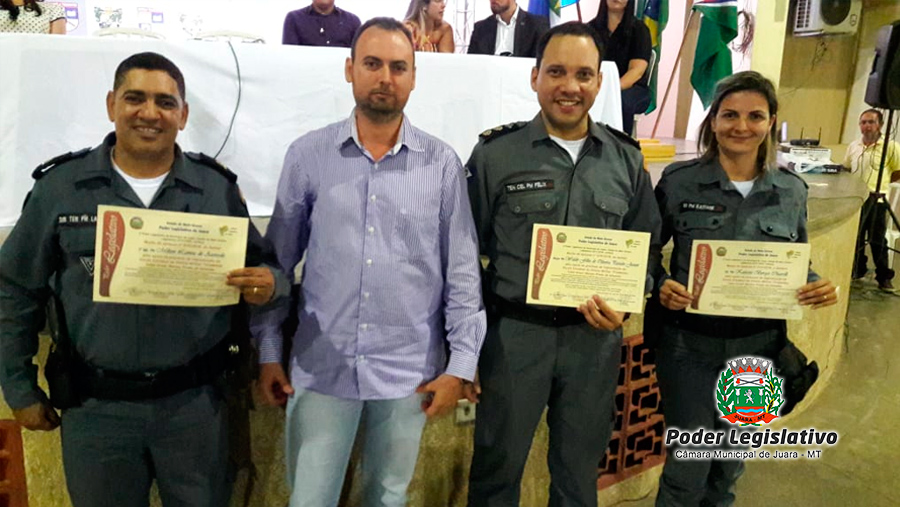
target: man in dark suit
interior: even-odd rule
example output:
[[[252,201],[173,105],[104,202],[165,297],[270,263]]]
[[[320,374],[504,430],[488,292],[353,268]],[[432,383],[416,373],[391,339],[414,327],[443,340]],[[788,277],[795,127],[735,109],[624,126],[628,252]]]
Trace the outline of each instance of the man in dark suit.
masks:
[[[490,0],[491,11],[494,15],[475,23],[468,50],[468,54],[484,54],[535,58],[538,39],[550,28],[548,18],[532,15],[517,6],[516,0]]]

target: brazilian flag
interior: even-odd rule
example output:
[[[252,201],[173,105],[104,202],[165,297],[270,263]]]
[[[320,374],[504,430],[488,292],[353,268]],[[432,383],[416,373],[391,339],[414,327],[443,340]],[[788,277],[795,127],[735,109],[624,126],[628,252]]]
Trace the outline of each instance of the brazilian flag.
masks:
[[[578,0],[530,0],[527,11],[531,14],[547,17],[551,27],[561,23],[562,22],[561,13],[562,8],[578,3]]]
[[[651,100],[646,113],[649,113],[657,109],[658,73],[659,62],[661,57],[661,35],[667,24],[668,18],[668,0],[639,0],[636,13],[638,18],[642,20],[648,28],[651,36],[653,59],[653,68],[649,69],[650,73],[649,85],[651,96]]]

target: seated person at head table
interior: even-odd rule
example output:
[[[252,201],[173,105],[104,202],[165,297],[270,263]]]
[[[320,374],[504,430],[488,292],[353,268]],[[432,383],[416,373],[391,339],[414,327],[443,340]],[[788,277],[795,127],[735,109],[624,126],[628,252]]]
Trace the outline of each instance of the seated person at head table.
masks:
[[[549,23],[547,18],[530,14],[518,6],[516,0],[490,0],[491,16],[475,23],[467,53],[535,58],[539,38],[549,29]]]
[[[650,104],[649,75],[648,69],[652,49],[649,28],[634,16],[634,0],[601,0],[597,15],[589,24],[598,31],[606,47],[605,60],[615,62],[619,72],[620,80],[623,123],[623,131],[629,135],[633,134],[634,115],[643,113]]]
[[[64,7],[56,3],[44,3],[38,0],[0,0],[0,33],[24,33],[47,34],[66,34],[66,16]]]
[[[337,8],[334,0],[312,0],[311,4],[307,7],[289,12],[285,18],[283,29],[282,44],[291,45],[334,47],[350,47],[354,34],[360,26],[360,21],[357,16],[345,10]]]
[[[446,5],[446,0],[411,0],[408,10],[404,19],[404,24],[412,31],[416,51],[429,52],[452,53],[456,50],[453,36],[453,31],[449,24],[442,19]]]

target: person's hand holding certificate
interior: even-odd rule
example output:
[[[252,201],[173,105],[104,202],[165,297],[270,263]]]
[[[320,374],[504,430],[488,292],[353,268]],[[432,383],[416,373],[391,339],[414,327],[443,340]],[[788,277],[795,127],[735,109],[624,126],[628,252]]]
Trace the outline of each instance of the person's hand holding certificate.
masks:
[[[802,311],[797,295],[797,290],[806,284],[810,257],[810,245],[805,243],[748,242],[737,241],[693,240],[692,252],[687,290],[693,298],[686,312],[712,315],[759,318],[802,319]]]
[[[650,237],[650,233],[539,224],[534,224],[526,303],[531,304],[569,307],[577,308],[597,294],[613,310],[619,312],[641,313],[643,309]]]
[[[229,272],[244,266],[249,223],[247,218],[172,212],[127,207],[99,206],[95,250],[96,254],[93,298],[95,302],[142,304],[172,306],[219,306],[236,304],[240,297],[240,289],[225,284]]]

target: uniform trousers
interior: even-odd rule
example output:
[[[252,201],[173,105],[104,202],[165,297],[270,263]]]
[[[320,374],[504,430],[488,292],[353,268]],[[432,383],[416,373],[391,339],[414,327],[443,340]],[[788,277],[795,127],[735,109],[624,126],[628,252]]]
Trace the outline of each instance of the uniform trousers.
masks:
[[[710,337],[666,325],[656,352],[657,375],[664,409],[665,425],[669,428],[691,431],[701,428],[728,431],[741,428],[726,421],[718,411],[715,396],[718,378],[730,359],[753,356],[775,359],[783,341],[779,330],[772,330],[741,338],[720,338]],[[744,468],[742,460],[723,460],[675,459],[674,453],[678,446],[667,446],[667,457],[660,480],[656,507],[731,506],[735,499],[733,488]],[[714,451],[714,447],[698,447],[697,450]],[[724,445],[718,450],[728,450],[730,446]]]
[[[426,418],[421,406],[423,397],[417,393],[400,399],[382,400],[343,399],[295,387],[295,393],[288,401],[285,433],[286,437],[287,480],[291,490],[290,507],[333,507],[337,505],[356,436],[362,423],[362,455],[360,464],[365,507],[405,507],[407,488],[415,469],[420,441]]]
[[[888,247],[886,237],[888,214],[888,206],[884,203],[878,201],[871,195],[864,203],[860,213],[860,220],[855,252],[853,278],[862,278],[868,270],[867,265],[868,258],[865,253],[865,242],[868,241],[872,252],[876,280],[880,282],[893,280],[894,272],[888,265]]]
[[[614,423],[614,399],[619,369],[622,341],[621,329],[613,332],[598,331],[586,324],[552,327],[502,317],[490,322],[478,365],[482,390],[475,427],[474,448],[469,487],[469,507],[518,507],[521,479],[536,427],[546,406],[549,431],[549,450],[547,459],[551,478],[549,505],[553,507],[591,507],[597,505],[597,476],[599,463],[609,443]]]
[[[227,507],[232,486],[227,482],[228,446],[226,405],[219,391],[212,386],[203,386],[160,399],[141,401],[115,401],[88,399],[80,407],[64,410],[62,418],[62,447],[65,476],[72,503],[76,507],[148,507],[151,482],[156,479],[163,507]]]

